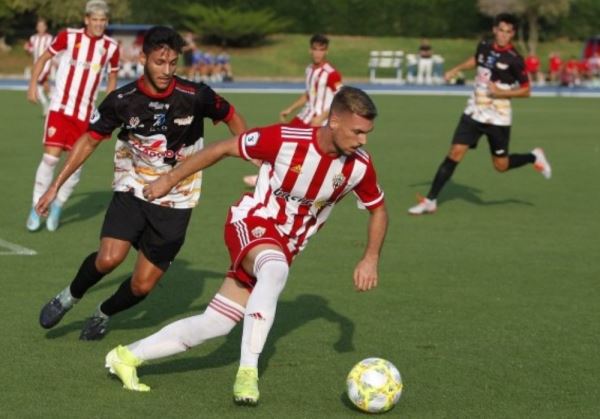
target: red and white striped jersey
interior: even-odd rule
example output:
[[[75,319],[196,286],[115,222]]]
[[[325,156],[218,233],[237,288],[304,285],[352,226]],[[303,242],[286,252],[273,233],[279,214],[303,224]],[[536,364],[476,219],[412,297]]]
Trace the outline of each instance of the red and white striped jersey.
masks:
[[[98,37],[91,37],[86,34],[84,29],[69,29],[59,32],[49,48],[50,53],[55,55],[61,52],[55,83],[55,91],[49,109],[53,111],[60,112],[68,116],[72,116],[82,121],[88,121],[97,96],[97,92],[105,66],[111,73],[119,70],[119,49],[116,41],[105,35]]]
[[[321,151],[317,142],[318,127],[298,128],[287,125],[274,125],[247,131],[239,137],[239,148],[241,156],[247,160],[258,159],[263,161],[254,193],[245,195],[238,204],[230,209],[229,222],[233,223],[250,216],[255,216],[270,220],[287,242],[288,251],[294,256],[306,246],[309,238],[321,228],[329,216],[335,204],[352,191],[367,209],[372,210],[384,203],[384,194],[377,183],[376,174],[369,154],[360,148],[353,155],[333,157],[325,154]]]
[[[341,74],[330,64],[326,62],[320,66],[310,65],[305,69],[306,77],[305,81],[308,100],[298,115],[298,118],[302,120],[305,124],[310,125],[311,119],[329,110],[333,97],[341,85]]]
[[[32,54],[34,64],[40,57],[48,48],[52,42],[53,37],[50,33],[38,34],[36,33],[30,37],[25,47],[28,52]],[[48,60],[45,65],[40,75],[38,80],[43,81],[45,80],[49,73],[52,65],[52,60]]]

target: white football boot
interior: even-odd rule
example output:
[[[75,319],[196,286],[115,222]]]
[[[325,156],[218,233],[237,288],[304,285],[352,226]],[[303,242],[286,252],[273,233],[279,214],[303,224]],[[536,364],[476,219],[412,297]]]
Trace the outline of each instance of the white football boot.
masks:
[[[437,209],[437,200],[435,199],[431,200],[425,197],[418,196],[419,203],[416,205],[408,209],[408,213],[412,215],[417,215],[430,214],[434,213]]]
[[[550,179],[552,174],[551,167],[544,153],[543,149],[539,148],[534,148],[531,152],[535,157],[536,159],[534,163],[534,168],[543,175],[546,179]]]

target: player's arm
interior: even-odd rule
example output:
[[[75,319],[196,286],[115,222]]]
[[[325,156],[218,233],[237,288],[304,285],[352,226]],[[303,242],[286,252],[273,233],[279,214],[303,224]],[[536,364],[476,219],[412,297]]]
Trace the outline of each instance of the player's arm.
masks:
[[[169,172],[161,176],[156,180],[145,186],[143,192],[145,198],[151,201],[165,195],[178,183],[189,176],[214,164],[223,158],[229,156],[236,157],[240,157],[238,142],[238,135],[226,140],[218,141],[211,144],[186,158],[182,163]]]
[[[379,258],[387,230],[388,218],[385,203],[371,210],[369,219],[367,243],[364,254],[362,258],[357,265],[354,271],[354,282],[355,288],[359,291],[366,291],[378,286],[378,266]]]
[[[244,119],[241,115],[236,112],[234,112],[232,116],[226,123],[232,135],[238,135],[246,131],[247,127],[246,123]]]
[[[44,195],[40,198],[35,208],[38,214],[46,216],[50,205],[55,199],[59,189],[64,183],[87,159],[96,149],[100,142],[92,137],[87,131],[78,139],[64,164],[60,172]]]
[[[329,117],[330,108],[331,102],[328,107],[319,115],[314,116],[310,121],[310,125],[314,127],[318,127],[322,126],[325,120]],[[333,73],[337,75],[337,81],[335,81],[332,90],[333,94],[335,95],[343,85],[341,79],[338,73]]]
[[[521,85],[513,89],[504,90],[498,87],[493,81],[488,84],[489,93],[492,98],[524,98],[529,97],[531,93],[531,89],[529,84]]]
[[[106,94],[108,94],[115,90],[117,86],[118,71],[113,71],[108,73],[107,82]]]
[[[471,56],[466,60],[453,68],[446,72],[444,76],[446,80],[450,80],[454,78],[458,72],[465,70],[469,70],[475,68],[476,64],[475,56]]]
[[[27,97],[29,101],[33,103],[37,103],[37,90],[36,86],[40,75],[42,72],[47,61],[51,59],[54,56],[47,50],[42,54],[34,64],[32,71],[28,89]]]
[[[308,96],[306,92],[304,92],[301,96],[296,99],[291,105],[280,112],[280,118],[281,122],[285,122],[287,118],[288,115],[304,105],[308,100]]]

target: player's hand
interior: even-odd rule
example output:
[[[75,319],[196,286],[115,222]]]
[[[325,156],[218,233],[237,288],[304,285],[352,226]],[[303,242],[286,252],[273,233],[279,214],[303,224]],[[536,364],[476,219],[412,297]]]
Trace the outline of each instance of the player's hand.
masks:
[[[378,273],[377,269],[378,265],[376,260],[372,259],[363,258],[357,265],[354,271],[354,283],[356,290],[361,291],[367,291],[377,287],[378,283]]]
[[[38,102],[37,94],[37,90],[34,85],[34,87],[32,89],[31,86],[28,90],[27,95],[27,99],[32,103],[37,104]]]
[[[493,98],[494,97],[499,97],[502,91],[496,84],[496,83],[490,81],[488,84],[488,86],[489,96]]]
[[[280,121],[282,122],[286,122],[287,118],[291,111],[288,109],[284,109],[284,110],[280,112],[279,117],[280,115]]]
[[[144,197],[149,201],[153,201],[166,195],[173,187],[167,175],[163,175],[154,181],[144,186],[143,193]]]
[[[446,72],[445,71],[444,78],[446,82],[450,82],[455,76],[455,72],[451,70],[450,70]]]
[[[51,204],[55,199],[57,195],[57,188],[51,186],[42,196],[38,201],[36,205],[35,204],[35,209],[38,215],[43,216],[47,216],[48,214],[49,208]]]

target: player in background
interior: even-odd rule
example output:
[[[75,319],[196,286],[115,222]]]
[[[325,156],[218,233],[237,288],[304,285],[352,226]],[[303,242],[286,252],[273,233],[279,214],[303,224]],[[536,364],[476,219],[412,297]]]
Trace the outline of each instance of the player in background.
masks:
[[[315,34],[310,39],[310,47],[309,51],[312,62],[305,69],[305,84],[306,90],[289,106],[280,112],[280,121],[285,123],[288,116],[297,109],[302,108],[300,112],[291,120],[290,125],[300,127],[321,126],[326,123],[333,97],[342,85],[342,77],[339,71],[334,68],[332,64],[327,61],[327,56],[329,45],[329,40],[325,35]],[[248,175],[242,179],[247,186],[255,186],[257,179],[257,175]],[[253,163],[259,166],[259,161]]]
[[[25,50],[32,55],[33,61],[34,64],[48,48],[52,42],[53,36],[48,31],[47,21],[43,18],[38,18],[36,24],[36,33],[29,38],[25,45]],[[37,80],[37,97],[43,110],[43,115],[46,116],[48,111],[49,101],[48,96],[50,92],[49,80],[52,63],[49,59],[45,64]]]
[[[536,148],[529,153],[521,154],[509,154],[510,129],[512,121],[511,98],[525,98],[530,96],[530,84],[523,59],[511,44],[517,28],[517,20],[513,15],[503,13],[495,17],[493,27],[494,40],[480,42],[474,55],[445,74],[446,79],[450,80],[460,71],[477,67],[474,91],[468,101],[467,105],[455,131],[449,153],[437,170],[427,197],[420,197],[420,202],[407,211],[413,215],[432,213],[437,210],[437,198],[440,192],[466,154],[469,148],[475,148],[482,134],[487,136],[494,168],[502,173],[531,163],[548,180],[551,176],[551,168],[541,148]]]
[[[72,282],[41,309],[40,323],[43,328],[53,328],[73,306],[94,285],[123,262],[132,246],[139,250],[133,274],[123,282],[115,293],[101,304],[85,324],[79,338],[83,340],[99,340],[106,334],[110,317],[139,303],[148,295],[162,277],[183,244],[192,209],[200,198],[201,174],[195,173],[178,182],[164,198],[150,202],[143,196],[143,186],[171,170],[203,146],[204,118],[226,123],[232,134],[239,134],[246,128],[245,123],[232,106],[205,84],[188,81],[175,76],[178,58],[185,41],[172,29],[158,26],[149,30],[144,39],[141,58],[145,74],[137,80],[114,91],[105,98],[92,118],[88,131],[80,137],[54,182],[37,203],[36,210],[42,215],[46,213],[65,182],[115,129],[120,128],[115,149],[114,164],[113,197],[106,214],[102,229],[99,249],[85,258]]]
[[[274,320],[278,298],[286,283],[291,262],[305,247],[309,239],[323,226],[337,202],[352,191],[370,212],[366,247],[363,256],[356,266],[353,275],[354,286],[359,291],[367,291],[377,286],[379,258],[387,227],[387,217],[383,192],[377,183],[376,175],[370,155],[361,148],[367,143],[367,136],[373,130],[377,109],[367,94],[353,87],[343,87],[334,98],[328,122],[326,126],[301,128],[281,124],[249,130],[240,136],[212,144],[190,158],[179,167],[144,188],[144,194],[149,200],[158,199],[179,182],[196,171],[208,167],[227,156],[262,160],[261,174],[253,194],[245,194],[239,202],[230,208],[225,228],[225,241],[230,254],[231,265],[222,285],[203,313],[171,323],[155,334],[127,346],[119,346],[107,354],[106,367],[121,379],[126,389],[147,392],[150,387],[139,382],[136,369],[143,362],[180,353],[209,339],[226,335],[243,319],[243,329],[240,364],[233,389],[234,402],[252,405],[258,403],[258,360]]]
[[[39,58],[34,65],[27,95],[29,100],[34,103],[38,102],[37,82],[46,65],[55,56],[60,53],[58,69],[56,75],[55,86],[45,123],[43,140],[44,152],[36,173],[33,191],[33,203],[26,224],[28,231],[35,231],[40,228],[42,221],[34,208],[39,199],[48,188],[52,180],[55,169],[63,152],[70,152],[75,142],[87,129],[104,69],[108,69],[107,93],[115,90],[119,65],[119,52],[117,42],[104,34],[108,22],[109,8],[103,0],[89,0],[86,5],[84,19],[85,27],[81,29],[67,29],[59,33],[48,48]],[[58,227],[62,208],[79,181],[81,170],[78,170],[65,182],[51,206],[46,225],[48,231],[55,231]]]

